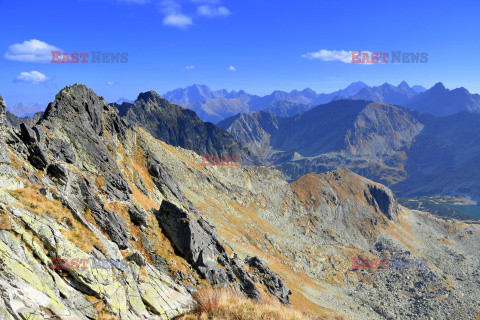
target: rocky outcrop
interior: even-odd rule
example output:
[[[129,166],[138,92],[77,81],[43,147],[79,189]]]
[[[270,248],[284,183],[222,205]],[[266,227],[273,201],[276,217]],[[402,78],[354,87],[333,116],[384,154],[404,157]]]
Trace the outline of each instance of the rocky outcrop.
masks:
[[[258,299],[262,298],[260,293],[246,271],[244,270],[240,261],[229,258],[226,249],[219,241],[216,229],[206,221],[200,218],[200,219],[182,210],[173,204],[167,201],[163,201],[161,207],[155,214],[160,225],[175,247],[184,258],[187,259],[208,282],[213,285],[226,284],[232,284],[238,287],[242,291],[252,298]]]
[[[368,187],[370,195],[366,195],[368,201],[372,204],[388,218],[389,220],[396,221],[398,216],[399,208],[398,203],[395,196],[392,191],[384,186],[378,185],[371,185],[371,183]]]
[[[113,108],[91,90],[81,84],[70,87],[66,87],[57,94],[55,101],[49,104],[42,119],[31,129],[37,132],[38,142],[35,147],[54,161],[64,161],[68,163],[72,163],[91,174],[102,177],[106,183],[100,187],[104,191],[120,200],[127,200],[131,191],[105,141],[107,134],[119,141],[124,141],[127,126]],[[45,138],[49,131],[55,133],[53,137]],[[20,128],[28,128],[23,124]]]
[[[7,150],[5,143],[5,140],[7,127],[6,110],[5,112],[6,107],[5,103],[2,97],[0,95],[0,163],[9,163],[9,158]]]
[[[259,282],[266,286],[269,292],[278,298],[280,302],[289,305],[290,303],[289,295],[292,293],[282,280],[279,275],[274,272],[262,261],[258,257],[254,257],[248,258],[247,256],[245,263],[253,269],[252,275],[259,278]]]
[[[168,277],[149,265],[145,264],[134,254],[126,260],[131,262],[112,263],[97,265],[92,261],[124,261],[119,249],[84,219],[85,226],[96,234],[105,247],[105,253],[95,250],[89,253],[82,251],[63,235],[65,227],[50,218],[43,218],[17,206],[15,198],[2,194],[0,205],[9,205],[7,211],[1,214],[7,214],[11,227],[7,230],[0,230],[0,286],[2,293],[0,301],[0,313],[4,319],[44,318],[54,316],[62,318],[89,319],[98,318],[97,306],[100,302],[107,306],[110,314],[123,319],[155,319],[160,320],[169,319],[189,309],[193,302],[189,293],[182,287],[177,285]],[[146,269],[149,276],[140,275],[140,265]],[[85,294],[94,297],[94,301],[86,299]],[[89,233],[82,234],[85,238]]]

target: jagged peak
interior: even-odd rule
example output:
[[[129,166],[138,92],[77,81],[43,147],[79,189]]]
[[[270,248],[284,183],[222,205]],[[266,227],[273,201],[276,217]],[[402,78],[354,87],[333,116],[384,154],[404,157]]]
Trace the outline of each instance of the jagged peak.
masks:
[[[91,95],[98,97],[98,96],[93,90],[82,84],[73,84],[75,85],[67,86],[62,89],[57,93],[56,98],[65,95],[71,95],[76,96],[88,94]]]
[[[140,93],[137,98],[136,101],[140,101],[142,100],[146,103],[150,102],[155,103],[163,102],[167,102],[167,100],[165,99],[156,92],[152,90],[149,91]]]
[[[69,122],[78,120],[76,115],[80,115],[83,119],[82,121],[87,121],[97,133],[101,132],[104,115],[104,111],[108,110],[109,106],[102,97],[99,97],[93,90],[82,84],[73,84],[75,85],[65,87],[57,93],[53,102],[49,104],[43,116],[42,120],[52,120],[60,119]]]

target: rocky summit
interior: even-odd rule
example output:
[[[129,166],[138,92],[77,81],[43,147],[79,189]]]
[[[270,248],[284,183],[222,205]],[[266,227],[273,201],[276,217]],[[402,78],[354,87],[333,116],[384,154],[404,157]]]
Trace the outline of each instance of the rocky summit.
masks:
[[[210,287],[229,287],[256,301],[273,301],[300,310],[313,319],[472,319],[480,317],[480,225],[451,219],[441,219],[427,212],[410,210],[400,205],[395,194],[389,188],[346,169],[302,175],[289,183],[281,171],[265,166],[253,166],[255,159],[276,161],[284,155],[275,148],[292,135],[301,135],[311,130],[329,130],[306,125],[301,118],[286,120],[264,114],[229,123],[230,133],[211,124],[200,121],[193,112],[169,103],[153,91],[140,94],[136,102],[110,105],[85,85],[76,85],[63,88],[36,121],[7,121],[4,102],[0,97],[0,318],[8,320],[25,319],[172,319],[195,309],[195,292]],[[376,161],[386,161],[404,147],[408,149],[425,124],[404,108],[353,100],[348,106],[351,116],[338,131],[348,132],[347,139],[325,139],[322,143],[301,145],[306,153],[342,151],[360,157],[375,150]],[[203,152],[219,156],[239,152],[245,161],[237,166],[202,165]],[[373,120],[390,124],[387,131],[397,138],[385,138],[385,132],[367,130]],[[278,133],[286,121],[290,121],[298,131]]]

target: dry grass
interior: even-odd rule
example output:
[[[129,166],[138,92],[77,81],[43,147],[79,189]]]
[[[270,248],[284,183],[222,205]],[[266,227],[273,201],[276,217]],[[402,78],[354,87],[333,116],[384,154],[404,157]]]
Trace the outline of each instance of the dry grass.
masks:
[[[267,298],[262,302],[256,302],[231,289],[225,288],[207,288],[199,291],[194,295],[196,306],[195,310],[188,314],[177,319],[184,320],[197,320],[210,319],[214,320],[218,319],[255,320],[259,319],[266,320],[304,320],[313,318],[301,312],[287,306],[283,305],[277,300],[271,298]]]
[[[6,211],[1,208],[0,209],[0,230],[9,230],[11,229],[11,225],[10,220]]]
[[[71,211],[66,208],[57,200],[51,200],[39,193],[39,191],[35,189],[19,189],[8,192],[17,199],[24,208],[38,215],[43,217],[47,216],[56,220],[58,223],[69,226],[71,230],[62,229],[61,231],[64,236],[82,250],[87,253],[92,252],[94,247],[105,253],[106,250],[101,240],[96,237],[96,235],[85,226],[73,217]]]
[[[102,176],[98,176],[95,180],[96,186],[99,188],[104,187],[106,185],[106,181],[104,177]]]

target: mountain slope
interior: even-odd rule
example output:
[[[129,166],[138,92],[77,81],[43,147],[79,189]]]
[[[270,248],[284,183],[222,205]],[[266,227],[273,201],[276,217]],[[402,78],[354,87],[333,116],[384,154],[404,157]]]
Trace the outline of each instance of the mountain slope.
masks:
[[[406,195],[421,195],[446,194],[470,196],[474,199],[480,199],[480,189],[477,182],[480,178],[480,114],[464,111],[450,116],[439,118],[433,118],[425,124],[425,129],[416,137],[416,141],[406,155],[409,159],[405,168],[409,173],[409,177],[394,188]]]
[[[218,124],[221,128],[226,128],[236,139],[251,148],[252,152],[260,154],[267,163],[281,164],[291,161],[300,161],[298,166],[302,173],[287,172],[296,177],[313,169],[312,165],[322,167],[321,172],[327,168],[332,169],[335,165],[340,166],[344,165],[351,168],[375,165],[392,157],[396,157],[403,149],[408,148],[417,134],[421,131],[423,126],[413,115],[410,111],[404,108],[386,105],[359,100],[337,100],[327,104],[321,105],[298,116],[282,118],[259,114],[243,115],[224,120]],[[305,163],[310,161],[311,165]]]
[[[193,150],[199,154],[208,154],[219,157],[226,156],[238,156],[242,163],[247,164],[257,163],[253,155],[247,150],[233,139],[229,133],[208,122],[202,122],[193,111],[171,104],[166,100],[153,91],[140,94],[134,104],[123,103],[122,105],[113,105],[119,109],[120,116],[129,123],[135,125],[140,125],[147,129],[153,136],[171,145]]]
[[[432,114],[436,116],[445,116],[454,114],[461,111],[466,111],[476,113],[480,112],[480,94],[472,94],[463,87],[452,90],[446,89],[442,83],[438,83],[428,90],[413,97],[406,102],[405,105],[413,109],[426,113]]]
[[[337,100],[293,117],[277,117],[266,114],[255,114],[236,116],[220,122],[219,126],[227,130],[239,141],[260,157],[265,164],[276,165],[292,180],[310,172],[320,173],[337,168],[348,168],[362,175],[390,186],[403,196],[445,195],[471,198],[475,201],[480,201],[480,186],[478,177],[480,153],[478,137],[480,133],[476,128],[480,128],[480,119],[478,115],[464,111],[451,116],[438,118],[400,107],[359,100]]]

